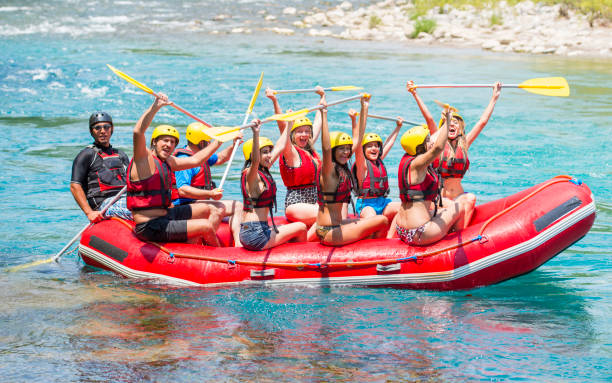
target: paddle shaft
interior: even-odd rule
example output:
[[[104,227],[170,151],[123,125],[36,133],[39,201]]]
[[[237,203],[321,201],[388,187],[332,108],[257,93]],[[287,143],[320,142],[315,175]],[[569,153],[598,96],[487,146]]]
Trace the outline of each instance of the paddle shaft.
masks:
[[[293,114],[298,115],[303,115],[313,111],[319,110],[325,107],[331,106],[350,101],[361,98],[361,95],[357,95],[343,99],[338,100],[328,104],[326,106],[320,105],[315,107],[294,112],[284,114],[289,116]],[[232,128],[223,133],[224,134],[253,127],[255,123],[246,124],[246,117],[243,125]],[[261,121],[261,125],[277,120],[269,117]],[[277,114],[273,116],[278,116]]]
[[[228,165],[226,167],[218,188],[221,190],[229,172],[231,165],[237,151],[239,144],[235,143],[230,157],[228,161]],[[250,111],[247,111],[242,125],[245,125],[250,115]]]
[[[175,103],[173,101],[170,105],[181,112],[199,122],[210,128],[213,126],[203,120],[194,115],[178,105],[178,104]],[[155,92],[150,93],[157,98],[159,98],[158,94]]]
[[[378,115],[368,114],[368,118],[372,118],[384,120],[397,122],[398,120],[397,118],[382,116]],[[415,126],[422,125],[420,124],[404,120],[403,123]]]
[[[55,256],[50,259],[57,262],[60,257],[64,254],[67,249],[71,247],[74,243],[82,234],[88,228],[94,224],[90,223],[84,227],[73,237],[69,243],[64,246]],[[127,189],[127,185],[121,189],[117,195],[115,195],[108,205],[101,211],[102,215],[125,193]]]
[[[329,103],[325,106],[321,105],[304,110],[302,114],[310,113],[310,112],[322,109],[325,107],[327,107],[339,104],[361,98],[361,95],[357,95],[342,99]],[[253,122],[248,124],[244,124],[229,131],[228,132],[237,130],[241,130],[253,127],[254,126]],[[272,119],[265,119],[261,121],[261,125],[276,120]],[[291,112],[294,113],[296,112]]]
[[[264,72],[262,72],[259,79],[246,112],[242,125],[245,125],[253,109],[254,105],[259,93],[263,80]],[[230,170],[231,164],[237,151],[238,145],[235,141],[232,152],[225,170],[219,185],[219,189],[222,189],[224,183]]]
[[[418,85],[417,88],[478,88],[493,88],[495,85],[487,84],[435,84],[433,85]],[[533,85],[511,84],[501,84],[502,88],[530,88],[553,89],[560,89],[563,87],[556,85]]]
[[[210,128],[213,126],[208,123],[189,112],[178,105],[174,103],[172,103],[171,106],[190,117],[199,122]]]
[[[280,90],[274,91],[274,94],[284,94],[301,93],[316,92],[316,89],[312,88],[308,88],[310,89],[300,89],[284,90]],[[323,88],[324,91],[335,91],[339,90],[336,88],[344,88],[342,87],[332,87],[328,88]],[[340,89],[343,90],[345,89]]]

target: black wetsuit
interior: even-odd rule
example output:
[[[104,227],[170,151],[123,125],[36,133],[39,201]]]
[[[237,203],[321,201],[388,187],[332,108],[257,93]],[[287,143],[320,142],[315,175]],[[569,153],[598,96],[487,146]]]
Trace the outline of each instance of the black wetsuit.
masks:
[[[126,170],[129,164],[129,157],[122,151],[114,148],[110,145],[105,148],[95,144],[92,144],[82,150],[73,161],[71,183],[76,183],[81,185],[85,193],[89,204],[92,209],[97,209],[104,200],[117,194],[120,190],[122,186],[126,185]]]

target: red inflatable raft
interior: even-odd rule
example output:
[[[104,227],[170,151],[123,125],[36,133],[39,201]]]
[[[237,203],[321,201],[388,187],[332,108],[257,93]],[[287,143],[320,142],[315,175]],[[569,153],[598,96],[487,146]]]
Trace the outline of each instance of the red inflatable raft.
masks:
[[[492,284],[532,271],[577,241],[589,231],[595,219],[595,206],[590,189],[584,184],[567,176],[560,176],[511,196],[477,206],[470,227],[448,235],[438,243],[424,247],[408,246],[397,239],[371,239],[340,247],[329,247],[314,243],[290,243],[265,251],[255,252],[233,247],[215,247],[178,243],[144,243],[132,234],[132,223],[113,218],[96,224],[83,233],[79,247],[80,254],[86,264],[112,271],[125,277],[155,279],[168,283],[185,285],[282,284],[383,286],[417,289],[451,290],[472,288]],[[226,224],[219,231],[220,240],[227,244],[230,238]]]

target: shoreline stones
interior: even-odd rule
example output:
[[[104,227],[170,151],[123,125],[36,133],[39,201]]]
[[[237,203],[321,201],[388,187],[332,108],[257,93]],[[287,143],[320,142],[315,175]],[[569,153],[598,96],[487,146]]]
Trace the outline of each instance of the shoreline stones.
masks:
[[[546,5],[527,0],[510,7],[504,0],[492,8],[478,9],[472,6],[465,6],[460,9],[453,8],[448,5],[433,8],[423,15],[416,15],[413,2],[405,0],[385,0],[368,6],[356,8],[348,0],[325,11],[319,10],[309,13],[300,21],[293,22],[292,26],[305,30],[308,35],[354,40],[395,41],[414,41],[421,44],[449,44],[455,46],[469,46],[497,52],[509,52],[539,54],[553,54],[569,56],[585,56],[612,57],[612,46],[610,39],[612,28],[602,23],[596,24],[586,16],[561,5]],[[283,14],[290,15],[303,14],[292,9]]]

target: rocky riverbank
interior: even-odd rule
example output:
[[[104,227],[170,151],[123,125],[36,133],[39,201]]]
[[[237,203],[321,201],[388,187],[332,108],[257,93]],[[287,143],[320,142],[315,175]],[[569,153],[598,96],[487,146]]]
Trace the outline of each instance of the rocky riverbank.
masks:
[[[354,40],[395,41],[409,41],[420,44],[441,44],[476,47],[491,51],[574,56],[591,56],[612,58],[612,28],[603,21],[591,20],[586,16],[559,4],[550,6],[530,1],[524,1],[512,6],[502,1],[491,8],[481,9],[469,6],[456,9],[447,5],[442,8],[436,7],[421,15],[417,15],[414,4],[406,0],[387,0],[367,6],[358,7],[347,1],[329,9],[309,11],[287,8],[282,12],[286,16],[304,16],[292,23],[293,28],[271,28],[275,33],[292,34],[300,29],[312,36],[320,36]]]

